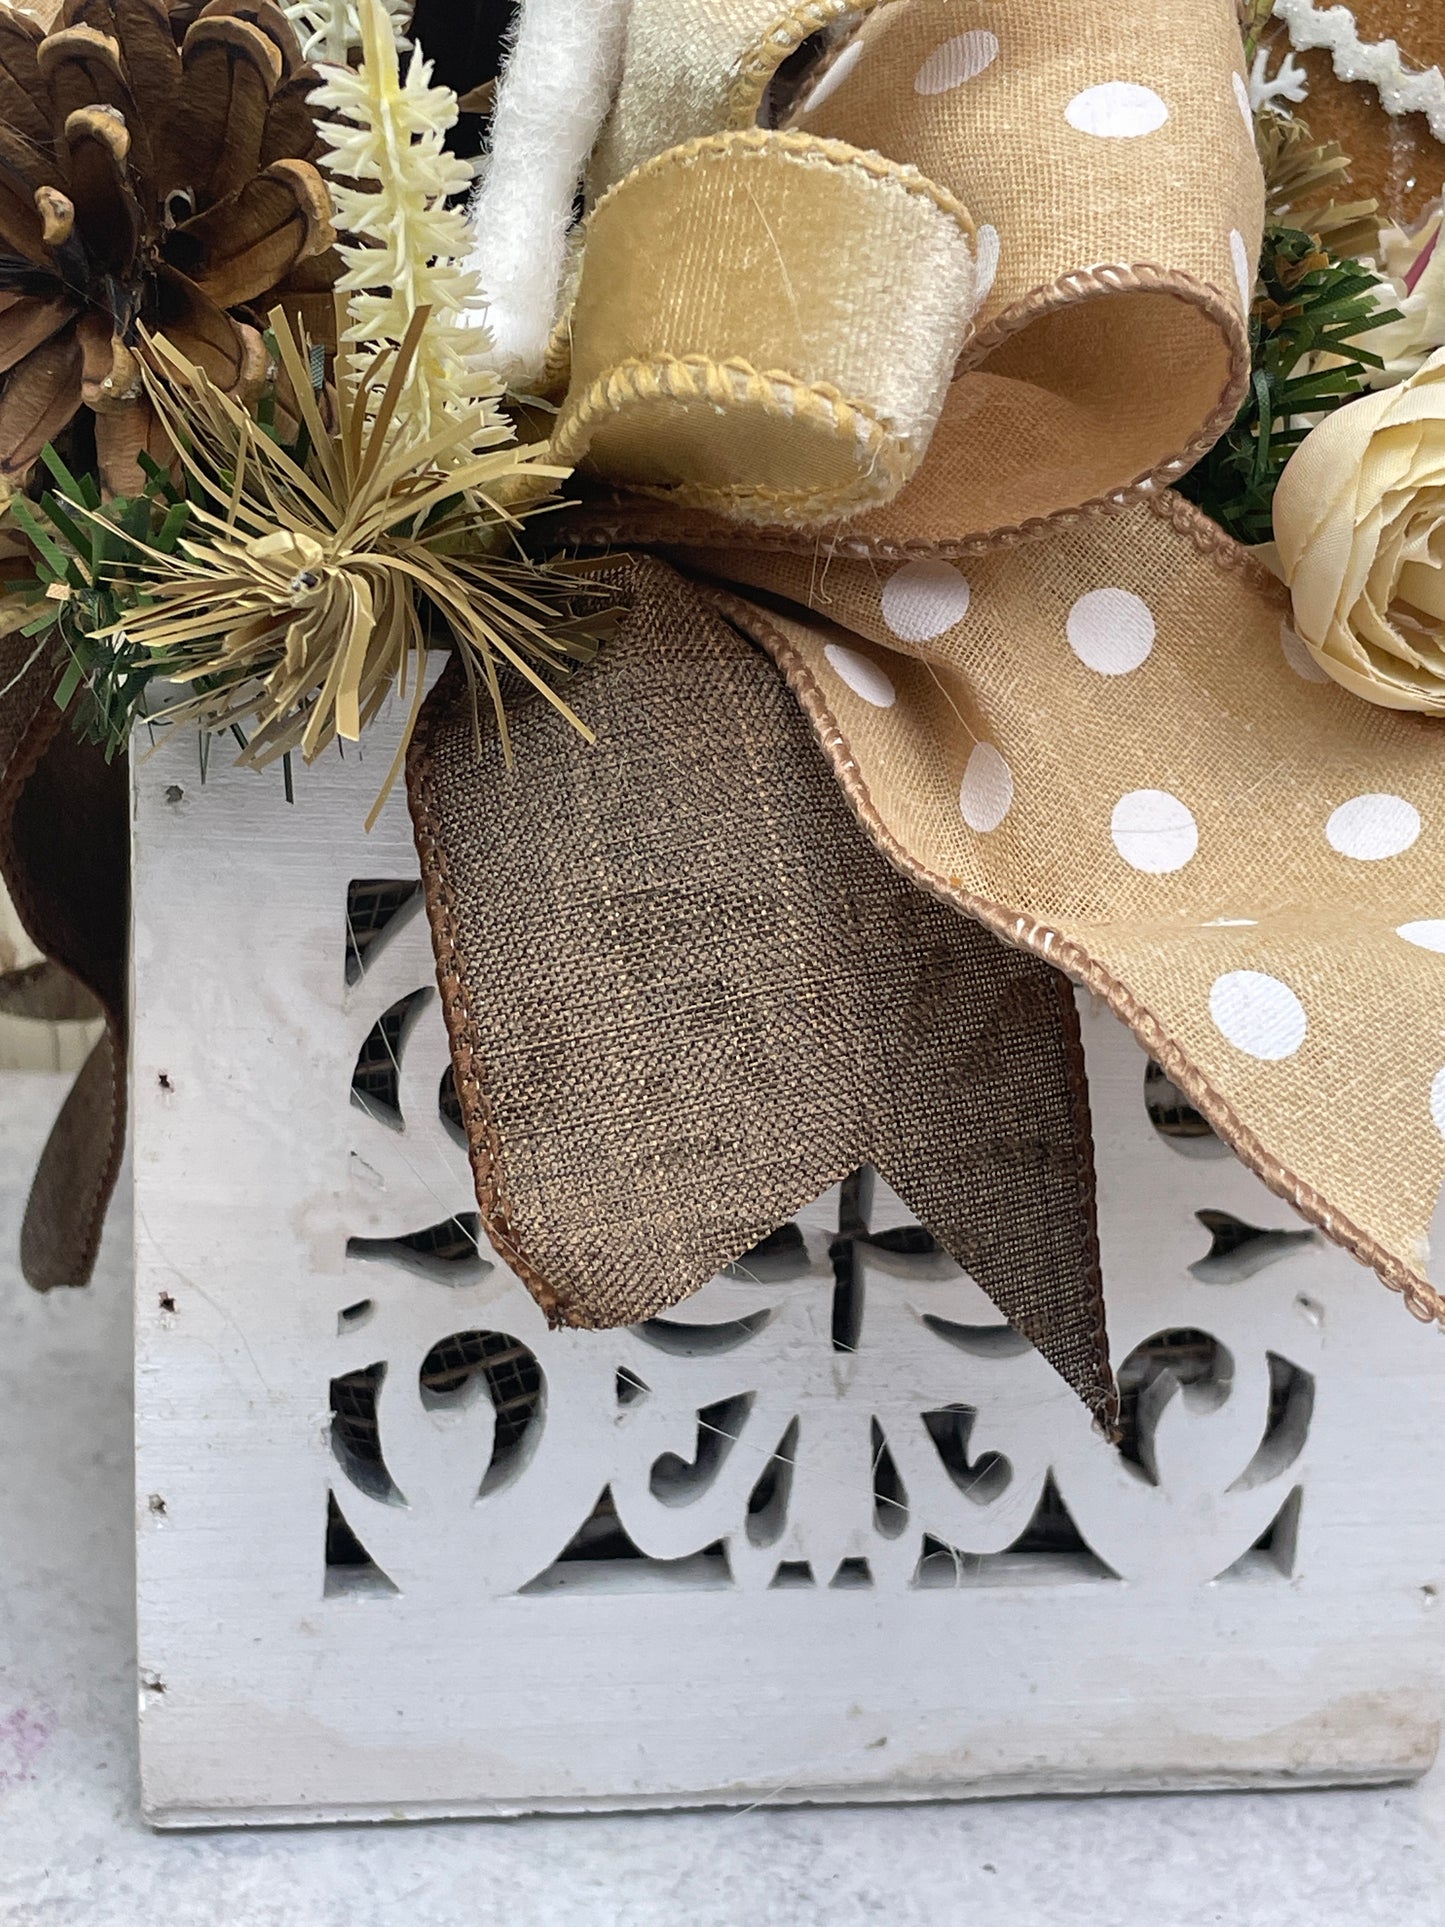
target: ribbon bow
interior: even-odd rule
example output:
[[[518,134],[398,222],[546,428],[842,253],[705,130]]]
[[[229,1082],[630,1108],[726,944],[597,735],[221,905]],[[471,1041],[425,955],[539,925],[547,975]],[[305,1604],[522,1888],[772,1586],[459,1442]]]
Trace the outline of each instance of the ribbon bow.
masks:
[[[771,656],[806,713],[859,823],[914,883],[1102,996],[1239,1156],[1308,1219],[1376,1270],[1421,1319],[1445,1314],[1429,1276],[1429,1230],[1445,1174],[1445,762],[1430,724],[1368,708],[1323,678],[1293,634],[1278,583],[1170,488],[1232,420],[1250,374],[1247,324],[1264,202],[1232,0],[1158,0],[1145,11],[1105,0],[852,0],[632,0],[620,90],[598,147],[554,446],[614,490],[571,519],[582,545],[653,547],[714,584],[730,620]],[[820,47],[831,64],[794,105],[786,81]]]

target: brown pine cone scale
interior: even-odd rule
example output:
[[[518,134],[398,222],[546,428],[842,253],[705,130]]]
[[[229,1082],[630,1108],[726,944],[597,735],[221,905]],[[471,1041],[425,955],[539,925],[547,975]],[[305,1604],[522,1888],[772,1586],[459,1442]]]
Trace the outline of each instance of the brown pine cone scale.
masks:
[[[291,25],[272,0],[213,0],[198,13],[184,0],[69,0],[48,34],[15,12],[0,11],[0,492],[22,486],[43,448],[86,406],[94,412],[103,483],[113,493],[141,487],[137,454],[164,446],[140,384],[138,361],[146,331],[161,332],[223,388],[238,395],[254,394],[265,372],[259,332],[273,306],[314,304],[338,273],[327,187],[314,162],[317,134],[306,98],[319,77],[303,63]]]

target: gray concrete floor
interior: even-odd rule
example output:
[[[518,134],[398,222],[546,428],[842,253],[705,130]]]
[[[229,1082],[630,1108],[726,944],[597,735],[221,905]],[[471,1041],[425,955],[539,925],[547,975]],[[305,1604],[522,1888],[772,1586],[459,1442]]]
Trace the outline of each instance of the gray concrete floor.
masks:
[[[139,1819],[136,1794],[131,1528],[128,1224],[116,1211],[100,1275],[92,1291],[39,1299],[21,1285],[13,1257],[28,1170],[64,1087],[58,1077],[0,1075],[0,1921],[8,1927],[567,1927],[846,1927],[866,1922],[892,1927],[1093,1927],[1445,1927],[1445,1773],[1412,1788],[1323,1793],[989,1802],[964,1805],[686,1814],[156,1836]]]

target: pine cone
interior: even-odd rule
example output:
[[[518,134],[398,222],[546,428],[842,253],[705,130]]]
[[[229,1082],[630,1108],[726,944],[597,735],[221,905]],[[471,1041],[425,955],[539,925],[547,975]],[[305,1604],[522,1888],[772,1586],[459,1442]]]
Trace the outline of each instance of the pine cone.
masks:
[[[162,332],[221,387],[241,397],[258,391],[266,375],[260,326],[278,300],[294,307],[329,287],[338,270],[327,187],[311,158],[317,141],[307,96],[320,77],[302,62],[294,32],[273,0],[212,0],[197,14],[187,0],[68,0],[49,34],[20,14],[0,6],[0,490],[20,485],[42,450],[84,406],[93,411],[101,479],[112,493],[140,487],[139,451],[169,457],[138,377],[142,330]]]

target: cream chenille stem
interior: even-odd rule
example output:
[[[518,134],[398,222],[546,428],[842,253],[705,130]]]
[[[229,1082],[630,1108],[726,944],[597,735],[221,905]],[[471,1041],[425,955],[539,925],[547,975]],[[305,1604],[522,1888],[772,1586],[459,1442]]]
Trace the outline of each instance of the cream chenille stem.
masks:
[[[487,297],[486,321],[493,343],[492,361],[511,382],[539,374],[558,310],[566,259],[567,236],[582,170],[612,103],[618,79],[630,0],[524,0],[497,96],[489,161],[470,208],[476,243],[469,265],[477,270]]]

